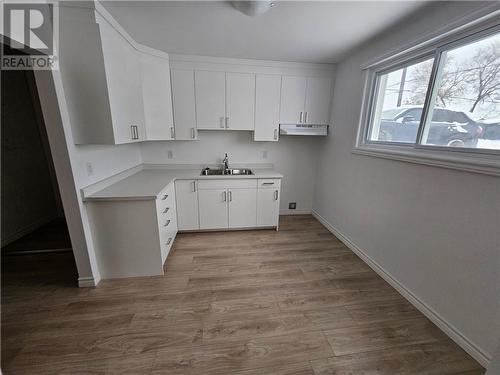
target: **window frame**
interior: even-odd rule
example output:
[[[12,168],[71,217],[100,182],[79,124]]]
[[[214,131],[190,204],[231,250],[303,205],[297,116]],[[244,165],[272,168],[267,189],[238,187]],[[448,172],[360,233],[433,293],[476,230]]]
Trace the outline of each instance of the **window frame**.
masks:
[[[352,152],[358,154],[440,166],[496,175],[500,175],[500,150],[490,149],[480,149],[469,147],[454,147],[422,144],[423,133],[429,116],[429,110],[435,99],[435,94],[440,87],[436,87],[439,70],[444,60],[442,58],[444,52],[469,44],[500,32],[500,23],[494,19],[500,11],[496,11],[487,15],[486,19],[479,22],[477,20],[467,27],[447,32],[445,36],[429,42],[424,42],[363,67],[364,79],[363,97],[358,131]],[[422,110],[423,112],[415,142],[395,142],[370,140],[378,93],[380,76],[397,70],[409,65],[413,65],[432,58],[434,59],[425,100]]]

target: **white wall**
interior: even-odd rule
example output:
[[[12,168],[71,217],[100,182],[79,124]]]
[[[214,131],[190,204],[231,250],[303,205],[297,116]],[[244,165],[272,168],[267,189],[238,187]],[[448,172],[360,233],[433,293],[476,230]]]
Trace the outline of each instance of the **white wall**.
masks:
[[[360,65],[443,26],[444,20],[448,23],[465,16],[485,5],[484,3],[455,2],[436,4],[359,48],[337,67],[332,115],[335,126],[332,136],[322,142],[313,209],[335,228],[347,237],[419,299],[443,318],[488,358],[494,352],[498,335],[500,266],[500,179],[496,177],[351,154],[359,119],[363,83]]]
[[[221,163],[224,153],[228,152],[230,164],[272,163],[277,171],[283,174],[281,202],[281,210],[288,209],[288,202],[297,202],[297,212],[309,212],[312,208],[312,201],[318,157],[318,147],[320,140],[316,138],[284,136],[277,142],[253,142],[253,132],[235,131],[199,131],[199,141],[149,142],[141,145],[143,163],[202,164],[208,164]],[[173,152],[174,159],[168,159],[168,150]],[[263,158],[263,150],[268,152],[267,160]]]

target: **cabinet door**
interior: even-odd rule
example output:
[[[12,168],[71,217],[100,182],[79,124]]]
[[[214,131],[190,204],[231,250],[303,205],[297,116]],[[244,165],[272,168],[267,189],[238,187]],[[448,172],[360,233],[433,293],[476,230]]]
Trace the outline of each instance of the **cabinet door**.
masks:
[[[228,228],[228,217],[227,194],[226,189],[208,189],[206,190],[199,190],[198,197],[199,195],[199,207],[200,229],[224,229]]]
[[[131,45],[114,29],[104,20],[99,21],[106,77],[113,127],[115,143],[125,143],[137,141],[137,138],[144,138],[144,120],[142,94],[142,89],[140,75],[140,67],[138,57],[134,52]],[[132,127],[140,128],[140,134],[136,134]]]
[[[258,189],[257,196],[258,196],[257,203],[257,226],[278,226],[279,214],[279,196],[280,192],[279,189],[263,188],[265,189]]]
[[[196,109],[197,129],[218,129],[225,128],[225,72],[199,71],[195,71],[195,87]]]
[[[279,134],[280,99],[281,91],[281,76],[273,75],[266,75],[258,74],[256,77],[256,95],[255,118],[255,122],[254,141],[277,141]]]
[[[179,230],[195,230],[199,229],[197,180],[177,180],[175,183],[176,209],[177,215],[177,225]]]
[[[226,73],[226,101],[227,105],[226,110],[226,128],[236,130],[254,130],[255,98],[255,74],[239,73]]]
[[[307,81],[306,100],[305,109],[306,113],[304,122],[311,124],[330,124],[331,90],[331,79],[327,77],[309,77]]]
[[[280,123],[286,123],[297,124],[303,122],[306,91],[307,81],[306,77],[286,76],[282,76],[281,99]]]
[[[229,220],[229,227],[233,228],[256,227],[257,189],[253,188],[254,189],[229,189],[228,192]]]
[[[173,113],[176,140],[190,140],[197,139],[196,122],[194,75],[194,70],[183,70],[171,69],[171,83],[172,91]]]
[[[144,106],[144,110],[146,129],[146,136],[147,140],[169,140],[174,139],[172,108],[170,73],[168,60],[163,58],[147,54],[141,53],[141,63],[142,83]]]

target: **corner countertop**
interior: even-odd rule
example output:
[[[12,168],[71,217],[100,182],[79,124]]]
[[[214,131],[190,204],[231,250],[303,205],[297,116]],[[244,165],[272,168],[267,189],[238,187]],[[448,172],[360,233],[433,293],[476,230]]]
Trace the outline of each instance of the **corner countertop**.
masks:
[[[118,175],[106,183],[105,181],[93,185],[83,189],[82,190],[83,201],[133,200],[145,200],[156,199],[159,193],[169,184],[176,180],[194,180],[225,179],[229,180],[242,179],[280,179],[284,176],[271,168],[251,168],[254,175],[230,176],[213,175],[211,176],[202,176],[201,173],[202,168],[171,169],[166,166],[156,166],[152,168],[144,165],[133,168],[129,173],[125,173],[122,178]]]

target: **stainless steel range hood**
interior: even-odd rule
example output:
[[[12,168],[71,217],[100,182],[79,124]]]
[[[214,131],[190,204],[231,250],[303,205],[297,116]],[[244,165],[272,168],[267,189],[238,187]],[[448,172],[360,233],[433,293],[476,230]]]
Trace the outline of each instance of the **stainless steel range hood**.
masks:
[[[317,125],[295,124],[280,124],[280,135],[308,136],[328,136],[328,131],[329,125]]]

